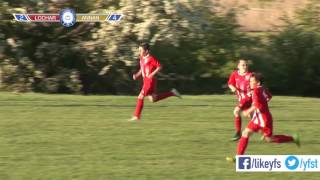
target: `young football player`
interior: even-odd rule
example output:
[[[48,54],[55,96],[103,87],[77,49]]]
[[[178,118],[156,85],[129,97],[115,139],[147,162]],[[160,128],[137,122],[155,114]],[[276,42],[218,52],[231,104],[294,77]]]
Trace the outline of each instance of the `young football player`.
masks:
[[[143,79],[143,85],[139,95],[138,98],[136,109],[134,113],[134,116],[128,121],[136,121],[140,119],[141,118],[141,114],[144,104],[144,97],[149,96],[149,100],[152,102],[157,102],[164,99],[169,97],[174,96],[181,98],[180,94],[176,89],[172,89],[171,91],[163,93],[158,94],[157,91],[157,81],[156,77],[157,73],[162,69],[161,65],[157,59],[153,56],[150,53],[150,47],[148,43],[142,43],[139,45],[140,63],[140,69],[137,73],[133,74],[133,80],[137,80],[141,75]]]
[[[237,70],[234,71],[230,76],[228,82],[228,86],[232,92],[235,92],[237,96],[238,103],[234,109],[233,113],[234,115],[235,134],[232,139],[234,141],[238,141],[241,136],[241,124],[242,119],[240,113],[245,110],[249,108],[250,108],[252,102],[251,95],[249,79],[250,79],[252,73],[248,71],[248,64],[247,60],[241,59],[238,62]]]

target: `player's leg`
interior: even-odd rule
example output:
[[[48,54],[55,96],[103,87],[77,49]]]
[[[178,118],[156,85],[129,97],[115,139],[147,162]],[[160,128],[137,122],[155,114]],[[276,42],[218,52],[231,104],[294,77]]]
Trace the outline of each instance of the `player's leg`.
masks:
[[[141,114],[144,104],[144,99],[145,95],[143,94],[145,94],[144,90],[142,90],[139,95],[138,98],[136,108],[134,114],[134,116],[128,121],[135,121],[140,119],[141,118]]]
[[[152,81],[144,81],[143,84],[142,90],[141,90],[139,95],[138,98],[137,104],[133,119],[137,120],[141,118],[141,114],[144,104],[144,97],[149,95],[153,93],[153,86]]]
[[[175,96],[181,99],[182,97],[181,93],[176,89],[174,88],[172,89],[171,90],[171,91],[174,95]]]
[[[296,134],[292,136],[286,135],[274,135],[270,137],[265,137],[264,135],[264,139],[266,142],[273,143],[296,143],[297,146],[300,147],[300,139],[298,134]]]
[[[238,143],[237,151],[237,155],[243,155],[246,149],[248,144],[249,138],[251,136],[254,131],[251,129],[247,127],[247,129],[246,127],[242,133],[242,135]]]
[[[280,143],[293,142],[294,140],[292,136],[284,135],[274,135],[271,137],[265,137],[265,139],[267,142]]]
[[[299,147],[301,146],[300,141],[300,137],[298,133],[293,134],[292,136],[294,140],[293,142]]]
[[[235,107],[234,112],[234,119],[235,129],[236,131],[234,137],[232,139],[233,141],[237,141],[241,136],[241,132],[242,118],[240,114],[242,110],[243,111],[249,109],[251,106],[252,102],[251,98],[249,98],[241,100],[239,104]],[[251,115],[250,114],[248,118],[251,119]]]
[[[277,143],[285,143],[294,142],[299,146],[300,146],[300,142],[299,137],[297,134],[295,137],[287,135],[273,135],[273,126],[272,119],[271,115],[267,115],[262,117],[268,119],[268,122],[267,120],[266,125],[262,130],[264,138],[263,138],[266,142]]]
[[[273,135],[272,130],[273,132],[273,122],[271,114],[266,114],[261,116],[263,117],[261,118],[266,119],[266,124],[264,128],[262,130],[264,138],[265,141],[275,143],[282,143],[295,142],[295,139],[294,140],[293,136],[283,135],[282,134],[278,135]],[[297,145],[300,144],[299,139],[298,137],[296,142],[298,142]]]
[[[173,96],[177,96],[175,97],[181,98],[181,94],[175,89],[170,90],[172,91],[161,93],[156,95],[154,103],[155,102],[156,102],[167,98]]]
[[[237,151],[237,155],[243,155],[246,149],[248,144],[249,138],[252,134],[253,132],[257,132],[261,129],[261,125],[258,123],[256,123],[257,117],[257,116],[255,113],[252,118],[249,122],[247,126],[242,133],[242,135],[238,143]]]
[[[173,96],[181,97],[180,93],[175,89],[172,89],[171,91],[158,94],[157,91],[157,82],[155,81],[153,81],[151,85],[152,92],[151,90],[150,93],[151,91],[151,96],[149,96],[149,100],[152,102],[157,102],[159,101],[167,98]]]
[[[173,96],[175,95],[171,92],[166,92],[158,94],[154,94],[150,97],[152,97],[152,102],[157,102],[165,99],[169,97]]]
[[[288,143],[293,142],[297,144],[299,147],[300,145],[300,141],[299,136],[300,135],[296,134],[292,136],[288,135],[274,135],[270,137],[265,137],[264,135],[264,139],[266,142],[277,143]]]
[[[273,131],[273,121],[271,115],[267,117],[268,116],[263,115],[259,116],[263,119],[263,122],[265,122],[265,128],[264,126],[261,130],[262,135],[261,140],[263,140],[269,143],[273,142],[272,141]]]
[[[236,106],[233,112],[234,116],[234,120],[235,130],[236,131],[234,136],[233,136],[231,140],[234,141],[236,141],[240,139],[241,135],[241,121],[242,121],[240,113],[240,107],[238,106]]]
[[[157,91],[157,81],[155,80],[151,82],[150,85],[150,89],[149,91],[150,95],[148,97],[149,101],[154,103],[155,102],[159,101]]]
[[[253,132],[257,132],[260,128],[258,125],[254,124],[252,120],[251,120],[247,126],[242,133],[241,137],[238,143],[237,150],[237,155],[242,155],[244,154],[247,147],[248,146],[249,138],[253,133]],[[235,162],[235,158],[234,156],[232,157],[226,157],[226,160],[231,162]]]

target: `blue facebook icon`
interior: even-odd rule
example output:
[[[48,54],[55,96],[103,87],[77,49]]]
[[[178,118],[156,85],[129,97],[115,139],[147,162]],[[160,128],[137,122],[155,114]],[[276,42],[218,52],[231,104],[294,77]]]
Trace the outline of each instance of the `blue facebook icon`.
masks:
[[[239,169],[251,169],[251,161],[250,157],[239,157],[238,165]]]

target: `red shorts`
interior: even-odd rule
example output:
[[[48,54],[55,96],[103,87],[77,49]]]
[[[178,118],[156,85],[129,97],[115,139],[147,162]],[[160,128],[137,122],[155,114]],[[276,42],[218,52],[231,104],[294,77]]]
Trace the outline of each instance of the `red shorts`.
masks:
[[[151,95],[155,93],[156,93],[157,87],[157,80],[155,79],[144,79],[143,81],[143,85],[142,89],[140,93],[141,94],[145,96]]]
[[[273,132],[273,130],[272,117],[270,113],[263,113],[255,111],[251,120],[248,124],[247,127],[248,128],[255,132],[257,132],[260,130],[261,130],[264,136],[267,137],[271,137]]]
[[[247,99],[242,99],[237,106],[238,107],[239,107],[241,111],[246,110],[250,108],[252,104],[252,98],[245,98]]]

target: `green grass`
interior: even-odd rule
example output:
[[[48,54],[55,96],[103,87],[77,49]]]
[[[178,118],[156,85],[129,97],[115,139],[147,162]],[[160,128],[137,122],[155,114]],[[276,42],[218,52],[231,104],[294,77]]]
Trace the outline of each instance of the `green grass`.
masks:
[[[247,179],[320,179],[320,173],[236,173],[234,164],[225,161],[225,157],[234,154],[236,149],[236,143],[228,141],[233,134],[232,110],[236,100],[232,95],[194,96],[185,96],[182,100],[171,98],[165,101],[153,104],[146,101],[142,122],[127,122],[135,108],[136,98],[128,96],[83,96],[61,95],[23,94],[0,93],[0,179],[93,179],[160,179]],[[256,135],[252,138],[248,147],[247,154],[320,154],[320,99],[296,97],[276,97],[272,100],[271,108],[274,118],[275,133],[289,133],[299,132],[301,136],[302,146],[299,150],[294,144],[266,144],[259,141],[260,136]],[[243,124],[247,123],[246,119]]]

